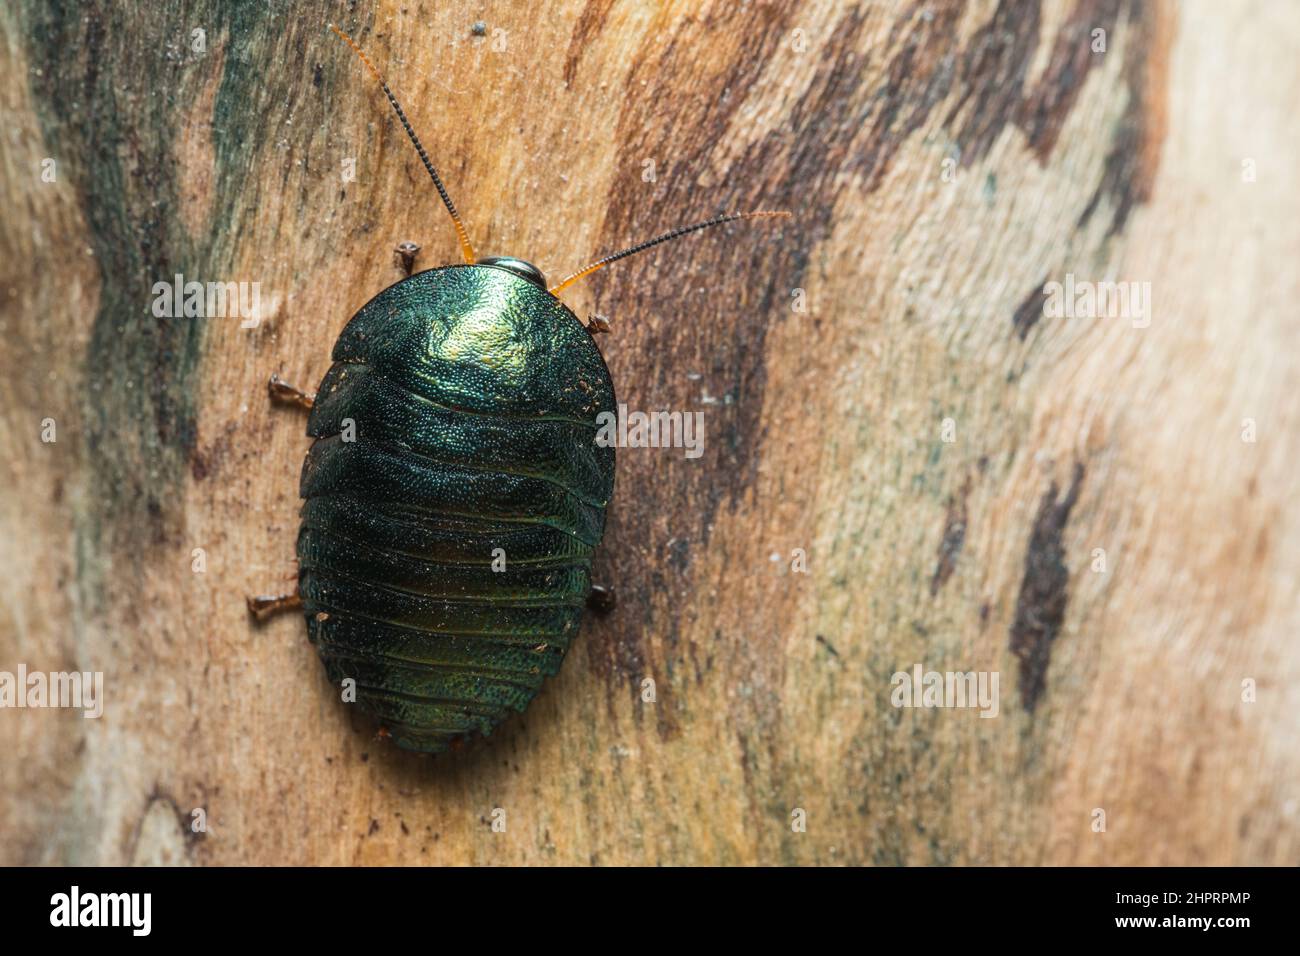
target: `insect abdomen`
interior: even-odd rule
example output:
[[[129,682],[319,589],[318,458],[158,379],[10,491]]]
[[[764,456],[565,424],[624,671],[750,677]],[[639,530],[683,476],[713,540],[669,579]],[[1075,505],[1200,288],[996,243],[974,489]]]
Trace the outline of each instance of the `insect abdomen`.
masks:
[[[595,445],[595,414],[613,406],[612,386],[598,352],[576,318],[551,297],[523,280],[489,267],[458,267],[422,273],[386,290],[360,311],[341,336],[307,428],[316,439],[303,465],[299,587],[310,632],[332,682],[355,681],[356,702],[382,721],[401,747],[441,752],[456,738],[490,729],[535,697],[543,678],[556,672],[577,629],[590,584],[591,555],[600,540],[613,478],[613,450]]]

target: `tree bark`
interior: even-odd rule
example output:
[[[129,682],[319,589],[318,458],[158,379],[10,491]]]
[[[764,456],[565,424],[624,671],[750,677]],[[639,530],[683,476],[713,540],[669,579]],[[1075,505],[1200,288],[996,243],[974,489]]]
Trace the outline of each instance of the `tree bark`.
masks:
[[[617,611],[587,620],[564,668],[527,712],[476,748],[434,760],[394,751],[330,687],[296,615],[251,627],[244,594],[293,590],[298,470],[307,445],[301,412],[267,403],[268,375],[314,390],[348,316],[401,275],[394,246],[419,242],[418,269],[459,260],[451,224],[377,85],[316,14],[277,4],[16,1],[1,10],[0,443],[0,670],[104,672],[104,717],[47,709],[0,710],[0,863],[781,863],[1296,864],[1300,764],[1300,539],[1296,493],[1300,192],[1293,173],[1300,10],[1290,4],[1078,2],[563,2],[542,14],[518,4],[383,3],[334,14],[385,74],[443,175],[480,253],[518,255],[557,278],[603,254],[722,210],[791,209],[793,220],[735,224],[615,264],[562,294],[578,315],[607,314],[614,330],[600,339],[620,398],[630,409],[704,411],[705,451],[623,449],[596,578],[618,588]],[[998,674],[997,712],[894,706],[895,673],[925,670]],[[261,320],[155,316],[155,282],[257,282]],[[1146,315],[1054,316],[1045,286],[1070,281],[1148,290]]]

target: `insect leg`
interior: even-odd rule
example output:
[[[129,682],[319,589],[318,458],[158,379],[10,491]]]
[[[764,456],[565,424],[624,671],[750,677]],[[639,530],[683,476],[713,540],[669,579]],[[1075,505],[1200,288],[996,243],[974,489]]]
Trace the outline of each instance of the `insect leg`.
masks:
[[[299,405],[303,408],[310,410],[314,403],[314,396],[302,391],[282,380],[277,374],[273,373],[268,381],[268,391],[272,401],[277,401]]]
[[[596,613],[604,615],[613,611],[617,605],[615,589],[611,586],[593,585],[587,599],[587,606]]]
[[[400,264],[406,276],[409,277],[412,273],[415,261],[421,247],[417,244],[411,241],[404,241],[395,248]]]
[[[296,592],[292,594],[269,596],[246,597],[246,601],[249,611],[258,621],[262,621],[282,611],[301,610],[302,602],[300,595]]]

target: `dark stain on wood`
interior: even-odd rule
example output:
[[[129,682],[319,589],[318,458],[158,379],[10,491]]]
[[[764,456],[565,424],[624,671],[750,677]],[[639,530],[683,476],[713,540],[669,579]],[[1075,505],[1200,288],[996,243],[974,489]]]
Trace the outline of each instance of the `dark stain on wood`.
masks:
[[[1010,650],[1020,663],[1018,684],[1023,706],[1032,714],[1044,691],[1053,643],[1059,634],[1068,601],[1069,569],[1065,563],[1062,535],[1078,497],[1085,472],[1084,464],[1076,462],[1070,487],[1064,498],[1058,501],[1059,488],[1054,480],[1041,500],[1027,547],[1023,577],[1016,604],[1009,644]]]
[[[1057,35],[1048,64],[1037,83],[1020,105],[1017,121],[1040,163],[1046,164],[1057,142],[1065,120],[1071,112],[1090,72],[1104,63],[1106,52],[1093,52],[1093,30],[1104,30],[1108,45],[1113,42],[1123,5],[1120,0],[1080,0]]]
[[[948,500],[944,531],[938,549],[937,562],[930,586],[930,595],[935,596],[951,576],[954,570],[963,545],[967,526],[967,501],[970,489],[970,480],[968,476],[957,494],[950,496]]]
[[[571,37],[563,72],[565,89],[571,89],[576,76],[578,67],[585,50],[600,32],[613,6],[613,0],[589,0],[579,18]]]
[[[619,474],[607,532],[604,564],[624,597],[612,638],[593,646],[593,662],[615,684],[624,682],[635,693],[649,656],[643,644],[653,630],[672,642],[674,612],[664,621],[652,621],[654,596],[680,593],[689,583],[683,561],[663,561],[664,542],[689,536],[693,551],[706,546],[714,516],[729,494],[739,495],[752,478],[762,440],[759,424],[766,371],[763,360],[766,331],[789,287],[797,285],[808,247],[787,228],[746,224],[627,261],[621,268],[593,276],[593,293],[607,301],[608,292],[616,293],[619,307],[599,310],[637,316],[619,326],[625,333],[609,358],[619,397],[633,409],[670,408],[705,412],[704,457],[694,461],[667,457],[664,451],[628,449],[619,454]],[[712,194],[706,206],[665,202],[682,194],[673,182],[695,182],[745,99],[723,93],[753,85],[785,36],[784,12],[764,7],[715,13],[710,31],[743,30],[763,47],[752,56],[728,58],[719,73],[717,52],[698,42],[699,28],[647,48],[622,90],[617,168],[640,171],[643,159],[655,159],[661,183],[646,183],[634,172],[615,180],[599,246],[612,249],[662,228],[710,215],[720,208],[783,208],[791,199],[791,188],[776,185],[790,170],[788,133],[768,137],[751,147]],[[665,88],[692,90],[694,95],[664,112],[658,90]],[[685,526],[672,503],[689,497],[699,504]],[[704,391],[719,398],[719,404],[703,405]],[[833,134],[822,141],[827,149],[840,141]],[[671,362],[646,361],[650,356],[672,356]],[[691,293],[707,285],[708,297]],[[740,311],[745,321],[725,320]]]
[[[1013,329],[1022,341],[1026,338],[1031,330],[1043,316],[1045,300],[1044,290],[1049,280],[1047,275],[1033,288],[1029,292],[1023,301],[1016,309],[1012,317]]]
[[[867,192],[879,187],[894,158],[907,140],[926,123],[933,108],[943,101],[961,80],[956,74],[956,60],[952,38],[956,35],[965,4],[952,2],[937,5],[918,3],[902,16],[891,30],[887,48],[899,50],[885,66],[885,83],[871,98],[858,122],[867,124],[870,131],[865,141],[847,160],[849,168],[865,174]]]
[[[961,57],[959,72],[963,89],[960,97],[948,116],[946,125],[955,128],[954,135],[961,146],[962,162],[968,163],[985,156],[1009,123],[1019,116],[1026,73],[1033,59],[1040,29],[1041,13],[1039,4],[1004,0],[987,23],[975,32]]]
[[[1039,163],[1046,163],[1092,69],[1099,68],[1111,52],[1093,52],[1092,30],[1104,29],[1108,51],[1115,49],[1124,28],[1123,79],[1130,99],[1114,135],[1101,181],[1080,218],[1080,225],[1086,224],[1108,198],[1113,212],[1107,235],[1121,232],[1134,208],[1150,199],[1164,136],[1169,46],[1173,31],[1171,13],[1163,0],[1080,0],[1058,33],[1047,66],[1033,88],[1026,91],[1026,72],[1036,51],[1041,24],[1040,4],[1003,0],[988,23],[975,33],[958,67],[956,79],[962,94],[947,118],[961,151],[963,165],[984,158],[1008,124],[1022,129]]]
[[[837,649],[821,634],[815,634],[815,641],[820,644],[834,657],[838,658],[840,655]]]
[[[224,464],[231,450],[231,443],[238,430],[236,423],[228,423],[217,437],[205,445],[196,438],[189,455],[190,472],[195,481],[204,481],[214,476]]]
[[[1079,219],[1079,226],[1085,226],[1102,206],[1103,200],[1109,200],[1111,219],[1106,231],[1108,236],[1122,232],[1131,214],[1137,206],[1150,200],[1166,134],[1169,53],[1174,31],[1172,11],[1166,3],[1155,0],[1149,3],[1134,4],[1130,9],[1130,25],[1136,35],[1128,37],[1125,49],[1124,80],[1130,98],[1111,142],[1101,181]]]
[[[87,224],[86,245],[92,248],[100,273],[100,298],[83,361],[81,387],[88,459],[85,477],[95,508],[87,514],[87,540],[107,552],[136,552],[177,538],[183,497],[175,492],[193,469],[198,415],[195,398],[207,325],[229,318],[157,317],[152,312],[154,282],[250,279],[232,274],[240,216],[245,212],[247,172],[259,151],[271,148],[268,130],[282,126],[283,114],[258,108],[286,89],[304,85],[290,34],[316,30],[318,24],[289,21],[286,29],[268,30],[262,21],[277,14],[262,8],[206,2],[137,15],[129,3],[77,4],[58,1],[21,7],[16,17],[31,65],[29,90],[43,131],[76,194]],[[225,61],[211,117],[194,117],[212,127],[213,204],[198,234],[190,235],[180,212],[187,172],[175,145],[212,75],[209,67],[227,36],[239,50]],[[270,46],[276,46],[286,69],[272,74],[247,68],[247,62],[272,60]],[[202,53],[191,47],[194,24],[203,24],[208,45]],[[320,114],[300,108],[304,129],[312,129]],[[106,63],[131,63],[131,69],[100,72]]]
[[[868,89],[857,80],[868,61],[869,14],[854,7],[833,27],[837,43],[809,65],[816,72],[789,110],[790,122],[749,145],[714,190],[713,207],[656,211],[663,189],[647,189],[637,176],[622,177],[613,188],[601,246],[615,248],[646,231],[644,222],[677,223],[722,209],[783,208],[800,210],[791,225],[739,227],[664,254],[629,260],[616,278],[610,271],[592,277],[597,296],[615,288],[626,310],[645,318],[623,326],[629,333],[610,363],[622,399],[632,407],[699,408],[699,387],[685,385],[687,372],[701,373],[703,386],[721,402],[705,409],[708,446],[700,461],[656,467],[645,454],[623,454],[608,540],[669,540],[680,530],[669,522],[678,499],[699,502],[693,547],[704,549],[718,509],[737,505],[754,482],[764,439],[760,423],[766,382],[766,335],[771,322],[781,321],[791,288],[807,286],[810,250],[830,235],[834,211],[848,172],[859,172],[873,184],[948,87],[952,62],[945,54],[961,7],[948,4],[929,17],[918,4],[900,30],[905,37],[885,90]],[[717,72],[718,52],[697,42],[693,31],[640,61],[628,78],[619,135],[623,169],[639,169],[642,158],[672,158],[672,169],[692,178],[713,165],[710,157],[726,137],[744,98],[731,92],[752,86],[795,26],[789,10],[736,8],[713,12],[707,27],[718,34],[753,38],[760,46],[747,56],[726,58],[727,69]],[[668,627],[651,619],[651,600],[656,590],[637,551],[615,545],[610,565],[629,598],[617,643],[598,652],[602,670],[634,678],[619,662],[646,660],[644,652],[631,650],[651,629]],[[665,117],[657,97],[659,87],[699,90],[696,96]],[[705,276],[709,297],[690,296],[686,276]],[[653,315],[687,312],[692,321],[653,321]],[[646,363],[647,355],[673,355],[673,363]],[[746,317],[740,323],[724,317],[737,311]]]
[[[160,785],[155,783],[144,804],[143,808],[134,821],[127,839],[125,854],[127,860],[134,860],[143,836],[144,826],[154,806],[160,804],[166,807],[175,818],[180,837],[179,845],[187,858],[193,859],[196,849],[207,837],[207,831],[193,829],[193,814],[182,809],[177,799]]]
[[[172,38],[186,36],[179,15],[142,19],[135,29],[119,29],[120,10],[56,2],[26,9],[26,46],[33,69],[29,82],[45,138],[54,145],[88,223],[87,241],[101,270],[101,296],[84,363],[84,407],[94,500],[99,501],[96,531],[143,544],[167,538],[161,523],[171,516],[147,506],[152,491],[168,480],[179,480],[194,433],[195,413],[188,386],[197,361],[203,323],[194,319],[153,317],[151,283],[192,267],[192,248],[173,210],[179,202],[177,169],[151,145],[172,140],[179,124],[175,104],[185,94],[182,65],[158,54]],[[101,64],[118,58],[139,64],[140,68],[110,77],[100,73]],[[123,102],[146,104],[131,111],[137,125],[121,124]]]

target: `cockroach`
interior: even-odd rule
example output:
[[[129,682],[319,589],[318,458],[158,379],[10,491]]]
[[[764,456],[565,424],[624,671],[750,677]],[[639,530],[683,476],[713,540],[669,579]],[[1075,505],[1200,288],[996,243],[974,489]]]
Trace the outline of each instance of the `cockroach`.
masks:
[[[585,604],[609,608],[613,592],[591,583],[591,561],[602,536],[615,476],[615,450],[596,441],[598,414],[617,408],[611,376],[593,337],[607,322],[585,326],[557,295],[607,265],[678,237],[724,223],[789,214],[763,211],[714,216],[601,258],[549,287],[539,268],[508,255],[477,259],[461,217],[403,109],[376,67],[347,33],[330,25],[378,82],[449,212],[465,262],[410,274],[419,246],[407,242],[396,248],[409,276],[378,293],[351,318],[335,343],[330,367],[313,397],[272,376],[270,396],[310,409],[306,435],[314,439],[302,467],[297,593],[248,599],[249,610],[259,618],[279,610],[299,608],[330,680],[354,692],[354,700],[400,748],[435,753],[492,730],[512,712],[524,711],[547,676],[556,674],[579,626]]]

